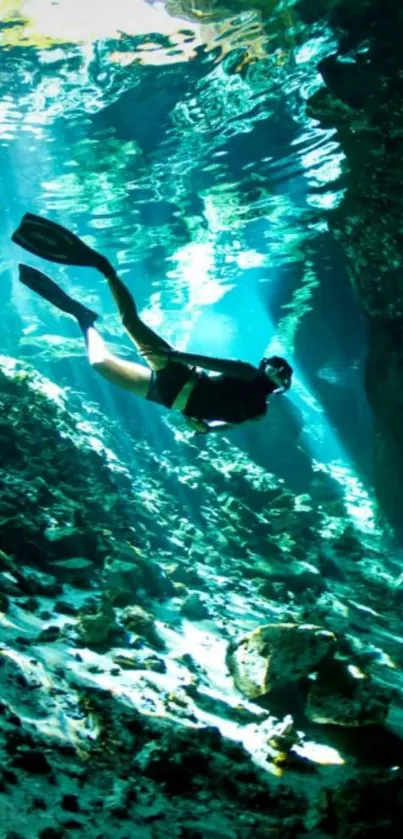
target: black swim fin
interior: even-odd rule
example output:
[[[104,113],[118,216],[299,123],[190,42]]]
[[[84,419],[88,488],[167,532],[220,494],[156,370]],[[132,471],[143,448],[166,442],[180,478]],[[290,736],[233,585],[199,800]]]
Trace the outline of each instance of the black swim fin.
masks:
[[[29,251],[35,255],[57,263],[93,267],[105,275],[110,275],[114,270],[107,259],[88,246],[76,235],[59,224],[28,212],[23,217],[18,228],[12,235],[12,241]]]
[[[65,293],[54,281],[38,270],[32,267],[20,263],[19,268],[19,277],[20,281],[48,301],[61,310],[76,317],[82,327],[86,327],[91,326],[98,318],[97,314]]]

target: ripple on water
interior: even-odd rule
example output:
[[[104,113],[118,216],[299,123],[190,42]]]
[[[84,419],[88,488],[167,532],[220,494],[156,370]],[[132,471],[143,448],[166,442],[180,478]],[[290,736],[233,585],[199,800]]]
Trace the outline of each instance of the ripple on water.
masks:
[[[334,49],[334,37],[323,27],[303,25],[291,3],[257,0],[253,3],[173,0],[157,4],[137,0],[129,15],[126,0],[116,0],[111,11],[94,15],[95,0],[62,0],[57,6],[46,0],[38,6],[14,3],[0,30],[0,151],[16,172],[16,201],[69,224],[127,270],[140,263],[164,309],[179,297],[182,304],[192,307],[188,330],[210,299],[211,280],[228,291],[244,269],[260,268],[266,282],[280,266],[292,263],[305,265],[311,240],[322,234],[327,211],[337,205],[343,194],[343,158],[333,132],[321,130],[305,113],[306,99],[322,85],[316,64]],[[196,297],[191,289],[195,282],[202,291]]]

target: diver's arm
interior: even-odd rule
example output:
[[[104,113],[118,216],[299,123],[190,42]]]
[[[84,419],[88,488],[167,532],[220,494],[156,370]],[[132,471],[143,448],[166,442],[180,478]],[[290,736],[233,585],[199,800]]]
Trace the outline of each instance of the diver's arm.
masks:
[[[205,369],[214,371],[238,378],[249,380],[255,378],[259,371],[253,365],[246,362],[223,359],[195,354],[185,353],[178,351],[172,351],[169,355],[173,361],[181,362],[193,366],[198,366]]]
[[[193,431],[198,434],[205,434],[209,432],[209,425],[204,420],[189,416],[183,414],[186,424]]]

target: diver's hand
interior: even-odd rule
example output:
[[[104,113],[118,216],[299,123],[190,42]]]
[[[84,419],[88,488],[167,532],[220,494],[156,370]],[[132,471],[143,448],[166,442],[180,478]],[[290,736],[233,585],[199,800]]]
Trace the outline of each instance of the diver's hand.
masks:
[[[148,345],[142,345],[139,349],[139,353],[148,363],[159,362],[164,362],[168,363],[172,355],[173,351],[162,347],[152,347]]]
[[[202,420],[196,418],[190,417],[186,417],[186,422],[189,427],[197,434],[208,434],[210,429],[208,424]]]

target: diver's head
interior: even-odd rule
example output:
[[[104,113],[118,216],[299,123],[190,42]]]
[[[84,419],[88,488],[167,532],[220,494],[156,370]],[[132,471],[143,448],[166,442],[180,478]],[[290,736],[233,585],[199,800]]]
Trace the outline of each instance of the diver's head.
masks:
[[[267,358],[263,358],[259,365],[259,371],[267,376],[269,387],[270,385],[269,393],[283,393],[290,388],[293,369],[285,359],[277,356]]]

